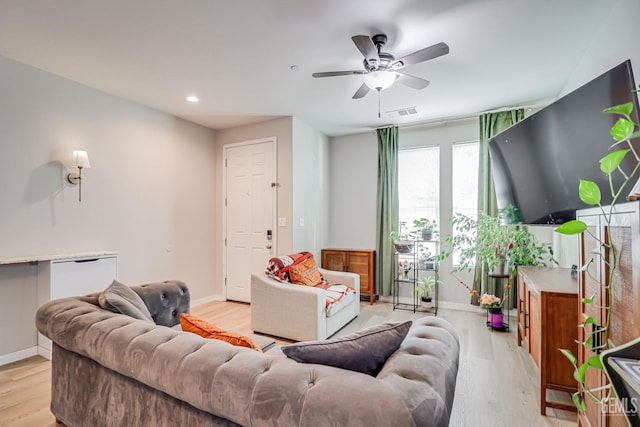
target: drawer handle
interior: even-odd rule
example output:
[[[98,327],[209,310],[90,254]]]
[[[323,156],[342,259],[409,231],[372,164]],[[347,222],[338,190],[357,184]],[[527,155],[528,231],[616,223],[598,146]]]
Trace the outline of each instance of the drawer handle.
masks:
[[[73,262],[80,263],[94,262],[99,260],[99,258],[92,258],[90,259],[76,260]]]
[[[525,311],[522,308],[524,304],[524,300],[523,299],[519,299],[519,312],[522,313]]]
[[[528,312],[524,311],[523,310],[524,318],[524,328],[527,329],[529,328],[528,318],[529,314]]]
[[[592,338],[592,351],[597,354],[600,354],[602,350],[603,334],[604,331],[602,330],[600,325],[596,324],[592,324],[592,330],[591,334]]]

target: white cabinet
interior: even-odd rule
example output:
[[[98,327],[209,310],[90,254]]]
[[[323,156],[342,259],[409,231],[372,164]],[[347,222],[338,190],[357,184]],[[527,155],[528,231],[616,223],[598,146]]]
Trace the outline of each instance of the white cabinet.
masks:
[[[85,295],[104,290],[111,282],[117,278],[117,257],[113,255],[102,255],[53,260],[39,264],[38,275],[38,307],[50,300],[68,297]],[[38,333],[37,342],[39,354],[47,358],[51,359],[51,341]]]
[[[37,333],[34,321],[36,311],[39,306],[53,299],[89,294],[103,290],[117,277],[117,255],[109,252],[62,255],[53,255],[0,259],[0,366],[15,361],[38,354],[50,358],[51,346],[50,341]]]
[[[43,267],[39,273],[39,295],[41,290],[46,298],[41,303],[51,300],[67,297],[84,295],[104,290],[117,276],[117,260],[116,255],[108,256],[87,257],[52,261],[48,263],[43,263]]]

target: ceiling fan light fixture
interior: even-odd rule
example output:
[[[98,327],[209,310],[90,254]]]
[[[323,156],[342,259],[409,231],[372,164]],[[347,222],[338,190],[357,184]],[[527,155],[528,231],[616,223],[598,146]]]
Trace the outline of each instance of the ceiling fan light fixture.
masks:
[[[364,83],[371,89],[379,91],[386,89],[392,85],[396,79],[398,75],[394,72],[385,70],[376,70],[368,73],[364,75]]]

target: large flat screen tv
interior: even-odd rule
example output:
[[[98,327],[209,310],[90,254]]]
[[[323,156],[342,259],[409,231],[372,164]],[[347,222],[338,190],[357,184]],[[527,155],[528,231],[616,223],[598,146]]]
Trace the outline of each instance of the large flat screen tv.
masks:
[[[600,171],[599,162],[608,152],[609,148],[614,142],[609,132],[619,116],[602,113],[605,108],[631,101],[634,105],[633,120],[638,123],[638,100],[634,91],[635,85],[630,61],[628,60],[497,135],[488,142],[498,205],[505,223],[542,224],[559,224],[575,218],[575,211],[587,207],[578,197],[579,181],[583,179],[597,182],[601,189],[603,205],[610,204],[612,199],[607,176]],[[621,167],[628,174],[635,165],[635,161],[629,153]],[[623,181],[622,175],[616,171],[613,177],[617,189]],[[640,141],[634,140],[634,147],[640,151]],[[626,189],[628,194],[634,183],[630,183]]]

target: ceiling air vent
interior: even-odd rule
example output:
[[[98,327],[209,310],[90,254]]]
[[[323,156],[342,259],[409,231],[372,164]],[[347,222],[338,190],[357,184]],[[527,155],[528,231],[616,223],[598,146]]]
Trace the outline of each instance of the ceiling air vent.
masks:
[[[411,115],[417,114],[417,109],[414,105],[414,107],[409,107],[395,110],[387,111],[386,113],[388,117],[392,118],[403,117]]]

